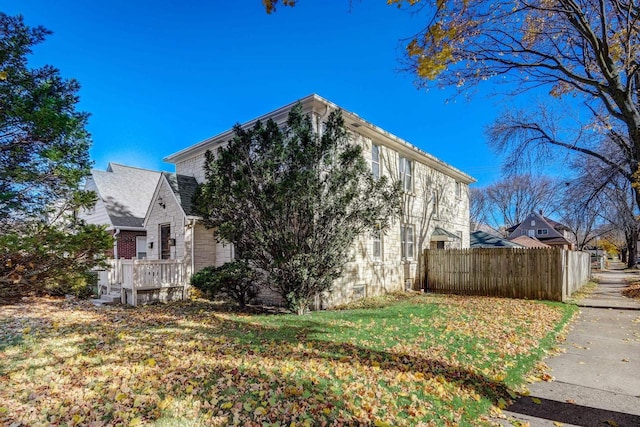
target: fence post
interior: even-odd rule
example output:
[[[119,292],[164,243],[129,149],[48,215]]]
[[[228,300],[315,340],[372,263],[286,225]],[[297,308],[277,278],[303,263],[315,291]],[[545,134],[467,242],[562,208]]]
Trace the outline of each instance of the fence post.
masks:
[[[424,249],[423,252],[423,261],[421,283],[422,281],[421,286],[424,292],[427,292],[428,288],[428,271],[429,259],[428,261],[429,253],[429,249]]]
[[[131,288],[132,296],[132,304],[133,306],[137,306],[137,291],[138,275],[138,267],[137,262],[135,259],[132,263],[132,284]]]

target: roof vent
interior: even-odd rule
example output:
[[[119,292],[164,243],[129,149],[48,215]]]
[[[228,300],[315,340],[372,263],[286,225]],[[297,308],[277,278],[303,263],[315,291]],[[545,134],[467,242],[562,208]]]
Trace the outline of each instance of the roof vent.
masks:
[[[360,127],[361,125],[361,124],[357,122],[353,122],[352,124],[351,122],[351,126],[355,127],[356,128]]]

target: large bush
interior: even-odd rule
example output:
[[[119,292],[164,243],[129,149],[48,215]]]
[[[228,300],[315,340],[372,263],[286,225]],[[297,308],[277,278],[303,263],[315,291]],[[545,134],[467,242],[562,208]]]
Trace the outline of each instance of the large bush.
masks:
[[[258,295],[258,289],[255,283],[257,279],[257,275],[245,261],[235,261],[226,263],[219,267],[210,266],[206,267],[194,274],[191,280],[191,285],[204,293],[210,299],[225,297],[235,301],[242,309]]]
[[[21,16],[12,17],[0,12],[0,303],[27,295],[73,293],[81,295],[86,294],[84,274],[102,263],[104,252],[112,246],[111,236],[103,227],[87,224],[77,218],[76,211],[89,208],[97,201],[95,193],[82,191],[83,180],[89,175],[92,162],[89,154],[90,136],[86,129],[88,113],[77,111],[79,85],[76,80],[63,78],[57,69],[48,65],[31,69],[29,58],[34,47],[42,42],[51,32],[42,27],[28,27]]]
[[[363,155],[361,146],[352,141],[340,111],[330,112],[321,133],[316,132],[312,117],[302,112],[302,105],[298,104],[290,112],[286,125],[282,126],[270,119],[265,124],[259,121],[251,128],[234,127],[235,137],[215,153],[208,151],[204,165],[206,179],[193,200],[207,227],[214,228],[219,239],[232,243],[245,260],[265,274],[265,283],[281,296],[288,309],[296,313],[305,313],[316,296],[330,290],[336,279],[342,275],[349,251],[357,237],[374,230],[385,230],[401,210],[402,198],[399,183],[392,183],[388,176],[374,177]]]

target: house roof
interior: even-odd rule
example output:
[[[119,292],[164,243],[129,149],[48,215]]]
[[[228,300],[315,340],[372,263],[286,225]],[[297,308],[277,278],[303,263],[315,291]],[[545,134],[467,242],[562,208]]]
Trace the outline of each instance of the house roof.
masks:
[[[446,230],[446,229],[439,227],[435,227],[430,239],[432,241],[445,241],[449,242],[453,241],[460,240],[459,236]]]
[[[571,243],[567,239],[563,237],[557,236],[558,237],[545,238],[539,237],[540,242],[544,243],[550,246],[565,245],[571,245]]]
[[[470,246],[473,248],[518,248],[522,247],[522,245],[499,237],[482,231],[476,231],[471,233],[470,234]]]
[[[563,224],[553,220],[545,216],[540,213],[533,212],[526,218],[528,219],[532,214],[542,219],[548,223],[552,227],[556,230],[559,231],[570,230],[567,226]],[[518,223],[506,229],[506,231],[510,233],[517,229],[522,223]]]
[[[418,161],[459,181],[469,184],[475,182],[475,179],[458,169],[442,161],[404,140],[363,119],[356,114],[344,109],[316,94],[312,94],[250,121],[243,123],[240,127],[247,128],[252,126],[258,121],[265,121],[271,118],[276,122],[285,121],[290,110],[298,103],[302,104],[304,113],[321,112],[323,116],[332,110],[341,110],[346,126],[356,132],[380,141],[402,154],[412,157]],[[234,129],[230,129],[197,143],[164,158],[164,162],[176,163],[203,153],[219,144],[229,141],[234,135]]]
[[[110,163],[106,171],[92,170],[91,175],[98,196],[103,202],[113,227],[127,227],[142,228],[145,215],[161,173],[155,171],[113,163]]]
[[[534,238],[532,238],[526,235],[522,235],[514,238],[510,240],[512,243],[516,243],[524,247],[531,248],[549,248],[550,246]]]
[[[194,209],[192,201],[198,186],[198,184],[195,178],[190,176],[180,175],[173,173],[164,172],[163,174],[182,208],[186,216],[194,215]]]

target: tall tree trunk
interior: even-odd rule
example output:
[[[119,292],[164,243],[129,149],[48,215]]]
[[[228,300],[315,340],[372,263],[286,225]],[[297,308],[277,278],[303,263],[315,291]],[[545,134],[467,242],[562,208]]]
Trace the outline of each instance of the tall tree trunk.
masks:
[[[626,251],[628,255],[626,262],[629,269],[635,266],[637,258],[637,250],[638,234],[638,230],[636,226],[633,226],[626,234]]]

